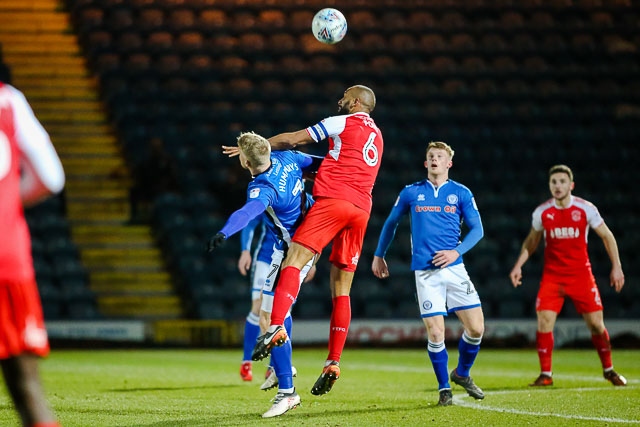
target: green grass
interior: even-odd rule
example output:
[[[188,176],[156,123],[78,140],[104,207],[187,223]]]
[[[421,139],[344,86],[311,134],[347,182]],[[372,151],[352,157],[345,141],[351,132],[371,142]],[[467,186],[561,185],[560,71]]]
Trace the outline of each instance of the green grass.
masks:
[[[474,402],[461,388],[454,385],[454,407],[437,407],[437,385],[425,350],[414,349],[346,349],[342,361],[342,376],[329,394],[318,398],[308,392],[320,372],[326,353],[326,349],[294,349],[294,363],[299,372],[296,385],[302,398],[302,406],[280,417],[264,420],[259,416],[268,409],[275,392],[259,391],[265,365],[261,362],[254,363],[254,382],[244,384],[239,377],[240,350],[116,350],[54,351],[40,366],[51,405],[64,426],[352,426],[422,426],[426,425],[479,426],[589,426],[640,425],[640,351],[616,350],[613,355],[616,369],[629,379],[628,387],[613,387],[602,378],[599,362],[594,350],[556,350],[554,360],[554,388],[533,389],[526,386],[539,374],[536,350],[482,350],[472,372],[477,384],[485,390],[486,399]],[[6,392],[0,391],[0,426],[19,425]],[[451,349],[449,365],[452,369],[458,353]]]

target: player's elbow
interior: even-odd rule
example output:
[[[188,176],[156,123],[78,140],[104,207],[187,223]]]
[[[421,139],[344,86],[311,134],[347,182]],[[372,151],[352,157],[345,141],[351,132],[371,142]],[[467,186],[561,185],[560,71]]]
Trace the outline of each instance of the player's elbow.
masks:
[[[64,172],[60,171],[60,173],[50,179],[46,184],[48,191],[53,195],[59,194],[63,190],[65,185],[66,179]]]

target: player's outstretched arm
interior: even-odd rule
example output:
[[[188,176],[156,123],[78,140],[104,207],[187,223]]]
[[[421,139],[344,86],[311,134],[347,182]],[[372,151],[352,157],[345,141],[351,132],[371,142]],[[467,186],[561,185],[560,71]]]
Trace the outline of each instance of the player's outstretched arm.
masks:
[[[214,237],[210,239],[207,248],[209,252],[213,251],[214,249],[223,245],[227,238],[241,230],[248,225],[251,220],[255,218],[266,210],[266,206],[261,201],[253,200],[248,202],[241,208],[232,213],[223,227]]]
[[[274,136],[268,139],[271,146],[273,150],[283,150],[292,149],[300,145],[304,145],[309,144],[315,142],[305,128],[299,131],[282,133]]]

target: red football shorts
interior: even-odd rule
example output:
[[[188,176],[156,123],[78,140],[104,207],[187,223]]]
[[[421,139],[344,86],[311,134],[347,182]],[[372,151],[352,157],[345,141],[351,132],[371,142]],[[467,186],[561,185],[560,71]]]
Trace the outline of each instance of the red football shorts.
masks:
[[[17,281],[0,280],[0,359],[6,359],[27,352],[42,356],[46,356],[49,352],[49,343],[44,323],[41,303],[35,280],[31,278]]]
[[[369,218],[369,213],[348,201],[329,198],[318,198],[307,214],[292,238],[293,242],[299,244],[316,253],[320,253],[332,241],[332,251],[329,259],[332,264],[345,271],[354,272],[358,263]]]
[[[600,294],[593,274],[589,273],[584,275],[574,276],[559,276],[543,274],[536,302],[536,311],[549,310],[558,313],[562,310],[563,304],[566,297],[570,298],[574,304],[579,314],[589,313],[603,310]]]

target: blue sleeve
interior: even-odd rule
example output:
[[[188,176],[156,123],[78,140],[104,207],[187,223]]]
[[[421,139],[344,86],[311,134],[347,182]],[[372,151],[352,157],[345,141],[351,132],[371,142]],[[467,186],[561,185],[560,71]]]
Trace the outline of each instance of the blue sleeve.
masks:
[[[250,221],[257,217],[265,211],[266,207],[264,203],[258,200],[252,200],[248,202],[241,208],[232,213],[223,227],[220,231],[222,233],[228,238],[244,228],[248,225]]]
[[[472,248],[483,238],[484,234],[481,218],[472,195],[469,193],[469,198],[461,205],[463,218],[469,229],[468,233],[465,236],[460,244],[456,248],[461,256]]]
[[[261,223],[261,216],[258,216],[253,219],[242,229],[240,237],[241,241],[241,251],[246,251],[244,250],[250,251],[252,242],[255,232],[256,227]]]
[[[398,225],[402,217],[407,211],[408,206],[404,200],[403,196],[404,190],[399,196],[384,224],[381,232],[376,250],[374,255],[380,257],[384,257],[394,237]]]

